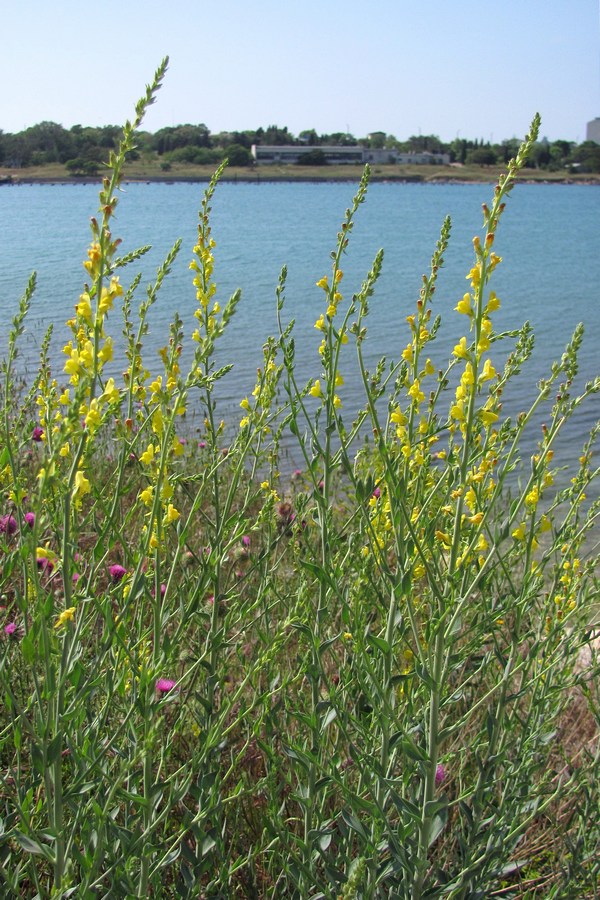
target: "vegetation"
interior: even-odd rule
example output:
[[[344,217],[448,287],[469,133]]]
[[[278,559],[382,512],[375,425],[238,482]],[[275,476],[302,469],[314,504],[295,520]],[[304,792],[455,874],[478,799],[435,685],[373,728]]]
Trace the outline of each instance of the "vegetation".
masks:
[[[154,159],[168,163],[184,163],[192,165],[218,165],[226,155],[232,166],[243,167],[253,164],[250,149],[253,144],[300,144],[315,147],[314,155],[306,165],[322,165],[320,145],[361,145],[366,147],[412,152],[447,153],[451,161],[464,165],[505,166],[518,150],[519,143],[515,138],[494,144],[480,140],[456,139],[445,144],[435,135],[411,136],[403,142],[380,131],[357,140],[352,134],[336,133],[318,135],[314,129],[302,131],[296,138],[286,127],[271,126],[240,132],[224,132],[212,134],[205,124],[194,125],[186,124],[161,129],[154,133],[140,131],[136,136],[136,148],[130,152],[129,160],[141,158],[147,164]],[[14,134],[0,132],[0,167],[20,169],[59,163],[75,174],[96,174],[101,164],[107,162],[109,153],[117,149],[120,131],[116,126],[84,127],[77,125],[68,130],[53,122],[43,122]],[[563,140],[550,141],[536,140],[524,167],[548,172],[565,171],[591,173],[600,173],[600,145],[590,141],[579,144]]]
[[[583,326],[577,328],[560,361],[551,365],[530,408],[511,421],[501,406],[534,346],[530,326],[508,334],[497,333],[494,240],[517,174],[537,141],[538,118],[483,211],[483,233],[473,239],[474,260],[455,310],[465,328],[441,372],[429,360],[429,345],[444,334],[433,300],[452,226],[446,219],[407,325],[401,357],[365,369],[369,308],[384,261],[380,250],[362,284],[346,286],[343,264],[370,180],[367,168],[315,286],[323,300],[314,379],[297,383],[293,322],[286,321],[286,269],[276,289],[275,335],[264,344],[264,361],[240,406],[239,422],[222,422],[212,388],[232,367],[219,358],[219,341],[241,299],[220,297],[210,214],[222,168],[209,184],[201,206],[191,265],[191,290],[197,301],[193,361],[187,373],[180,368],[183,326],[175,315],[157,366],[143,354],[146,318],[181,246],[178,239],[141,300],[135,265],[144,248],[121,257],[113,230],[124,161],[166,71],[165,60],[125,129],[102,186],[85,265],[86,283],[67,328],[64,371],[50,371],[47,333],[36,379],[18,390],[18,343],[36,285],[32,275],[15,316],[3,366],[0,473],[5,508],[0,520],[2,623],[0,682],[0,879],[5,897],[226,897],[355,898],[596,897],[600,878],[598,795],[599,662],[589,628],[598,600],[597,555],[586,539],[597,519],[600,502],[593,499],[595,426],[576,455],[572,481],[559,489],[553,448],[564,425],[600,387],[600,378],[574,389]],[[344,377],[357,365],[365,392],[355,419],[346,418]],[[127,338],[122,381],[106,375],[116,329]],[[303,467],[285,476],[279,458],[283,433],[294,438]],[[521,459],[520,441],[538,411],[546,413],[534,455]],[[511,348],[503,368],[493,366],[505,344]],[[198,436],[186,424],[193,413],[202,426]]]

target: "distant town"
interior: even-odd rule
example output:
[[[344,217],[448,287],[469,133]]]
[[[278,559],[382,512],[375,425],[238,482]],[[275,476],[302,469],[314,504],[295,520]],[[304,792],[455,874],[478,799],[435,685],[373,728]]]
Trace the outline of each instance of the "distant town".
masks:
[[[226,154],[232,167],[283,165],[321,166],[362,164],[391,165],[459,165],[486,166],[503,165],[516,154],[520,141],[515,137],[495,143],[481,139],[457,138],[445,143],[435,135],[412,135],[404,140],[382,131],[375,131],[358,138],[348,133],[319,134],[314,130],[305,130],[294,136],[286,127],[271,125],[253,130],[212,133],[205,124],[185,124],[162,128],[154,133],[143,131],[136,135],[136,148],[129,157],[133,160],[158,161],[161,171],[167,173],[173,165],[217,165]],[[10,171],[60,164],[69,175],[94,175],[101,171],[110,151],[116,149],[121,131],[120,127],[111,125],[99,127],[76,125],[68,129],[54,122],[42,122],[17,133],[0,133],[0,167]],[[532,168],[553,172],[561,171],[600,173],[600,117],[588,122],[585,142],[578,144],[571,141],[542,139],[535,144],[527,165]]]

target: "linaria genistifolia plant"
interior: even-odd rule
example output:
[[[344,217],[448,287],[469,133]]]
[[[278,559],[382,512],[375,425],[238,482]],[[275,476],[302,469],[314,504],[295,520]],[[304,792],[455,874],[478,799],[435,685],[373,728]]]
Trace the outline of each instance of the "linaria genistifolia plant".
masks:
[[[465,331],[440,371],[431,363],[430,345],[444,335],[433,301],[452,227],[447,218],[406,328],[406,344],[397,361],[365,362],[370,303],[385,259],[380,251],[361,286],[347,285],[343,264],[370,180],[367,168],[338,233],[328,274],[314,273],[324,304],[315,325],[323,336],[310,382],[298,381],[293,322],[286,322],[285,267],[276,291],[274,328],[255,382],[240,401],[240,421],[222,421],[214,388],[232,366],[219,360],[220,340],[241,299],[219,297],[210,209],[223,168],[219,168],[202,199],[190,270],[196,322],[191,336],[175,315],[157,364],[143,351],[148,315],[181,247],[178,239],[141,300],[139,274],[129,274],[147,247],[120,257],[113,227],[124,163],[167,69],[163,61],[111,156],[84,266],[86,282],[67,327],[63,371],[52,371],[49,332],[41,344],[39,371],[25,390],[17,391],[18,345],[34,295],[33,275],[15,317],[3,365],[1,488],[2,691],[0,880],[6,897],[233,897],[362,898],[593,897],[598,893],[598,660],[590,637],[598,586],[592,531],[599,503],[588,499],[598,425],[585,439],[571,483],[559,488],[552,456],[561,429],[600,386],[600,378],[574,389],[583,326],[579,326],[527,409],[511,420],[501,407],[533,349],[531,327],[499,334],[493,320],[501,302],[494,289],[495,244],[505,205],[539,130],[539,117],[485,209],[465,292],[455,306]],[[346,419],[344,379],[357,368],[364,391],[357,410]],[[122,381],[107,375],[116,328],[125,335]],[[294,441],[303,467],[285,477],[278,464],[282,442]],[[544,415],[534,454],[524,455],[521,438]],[[182,372],[182,347],[192,340],[191,365]],[[202,424],[200,438],[187,423],[191,415]]]

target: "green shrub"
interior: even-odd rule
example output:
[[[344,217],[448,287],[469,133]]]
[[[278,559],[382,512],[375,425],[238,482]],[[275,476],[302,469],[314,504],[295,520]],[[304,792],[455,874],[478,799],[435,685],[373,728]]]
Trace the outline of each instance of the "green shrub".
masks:
[[[191,367],[181,371],[182,323],[175,315],[157,372],[143,355],[147,316],[181,246],[177,241],[143,300],[134,305],[139,275],[125,285],[120,280],[144,250],[119,258],[112,230],[123,162],[167,68],[163,62],[110,161],[85,265],[88,281],[67,328],[64,371],[50,371],[47,334],[38,374],[25,393],[15,387],[18,342],[36,285],[32,276],[16,314],[3,367],[1,483],[7,506],[0,524],[3,599],[2,690],[0,877],[6,897],[385,897],[596,896],[598,877],[597,660],[587,627],[598,595],[595,555],[585,544],[599,505],[584,498],[596,473],[591,461],[597,426],[583,446],[572,483],[557,489],[552,449],[565,423],[600,386],[599,378],[571,394],[583,329],[579,327],[528,409],[513,422],[500,406],[533,348],[530,327],[505,335],[495,330],[494,240],[512,185],[537,135],[539,118],[484,209],[484,235],[476,237],[468,290],[455,307],[466,327],[442,372],[432,367],[428,345],[443,333],[432,302],[451,230],[446,220],[408,327],[402,358],[367,371],[364,360],[369,308],[384,259],[380,251],[361,287],[345,286],[342,264],[368,184],[368,169],[340,228],[329,272],[317,280],[324,308],[315,325],[323,334],[313,380],[297,383],[293,324],[285,320],[285,268],[277,289],[277,334],[264,345],[264,360],[229,441],[212,390],[232,366],[217,368],[214,351],[241,298],[218,299],[210,209],[221,168],[204,194],[190,269],[197,303]],[[548,410],[537,448],[515,484],[521,434],[541,406]],[[359,367],[365,396],[352,423],[343,419],[344,379],[353,364]],[[126,335],[123,382],[105,375],[115,326]],[[293,435],[304,467],[286,480],[279,459],[282,435]],[[192,439],[185,418],[192,409],[203,424],[200,442]],[[500,341],[513,348],[501,370],[492,363]],[[113,325],[120,304],[124,324]]]

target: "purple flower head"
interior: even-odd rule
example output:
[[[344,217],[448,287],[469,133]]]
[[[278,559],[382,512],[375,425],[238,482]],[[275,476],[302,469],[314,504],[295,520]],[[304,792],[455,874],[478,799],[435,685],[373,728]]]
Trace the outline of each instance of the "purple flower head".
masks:
[[[16,519],[11,515],[7,515],[0,518],[0,533],[5,533],[9,535],[13,535],[17,530],[18,527]]]
[[[379,499],[381,495],[381,492],[379,487],[376,487],[373,492],[373,497],[376,497],[374,498]]]
[[[45,557],[37,557],[36,561],[38,569],[50,575],[54,567],[54,563],[49,559]]]
[[[247,548],[250,546],[250,537],[247,535],[245,535],[241,538],[241,542],[244,547]]]
[[[160,588],[160,595],[163,599],[166,593],[167,587],[165,583],[161,583]],[[156,594],[156,593],[154,585],[151,590],[151,593],[154,598]]]
[[[4,631],[6,635],[10,637],[14,635],[17,630],[17,626],[15,622],[11,622],[4,626]]]
[[[173,690],[176,684],[174,680],[162,678],[159,678],[156,683],[156,691],[159,697],[164,695],[168,693]]]
[[[199,449],[205,449],[206,447],[206,442],[204,441],[199,441],[198,445]]]
[[[32,440],[35,442],[42,442],[44,435],[44,429],[39,426],[34,426],[32,433]]]
[[[118,584],[123,578],[126,574],[126,570],[121,564],[115,564],[109,567],[109,573],[114,584]]]
[[[34,513],[30,511],[30,512],[25,513],[24,518],[25,523],[27,524],[29,528],[33,529],[35,522],[36,518]]]
[[[444,767],[442,764],[438,764],[436,768],[435,778],[435,782],[436,786],[441,785],[445,779],[446,775]]]

